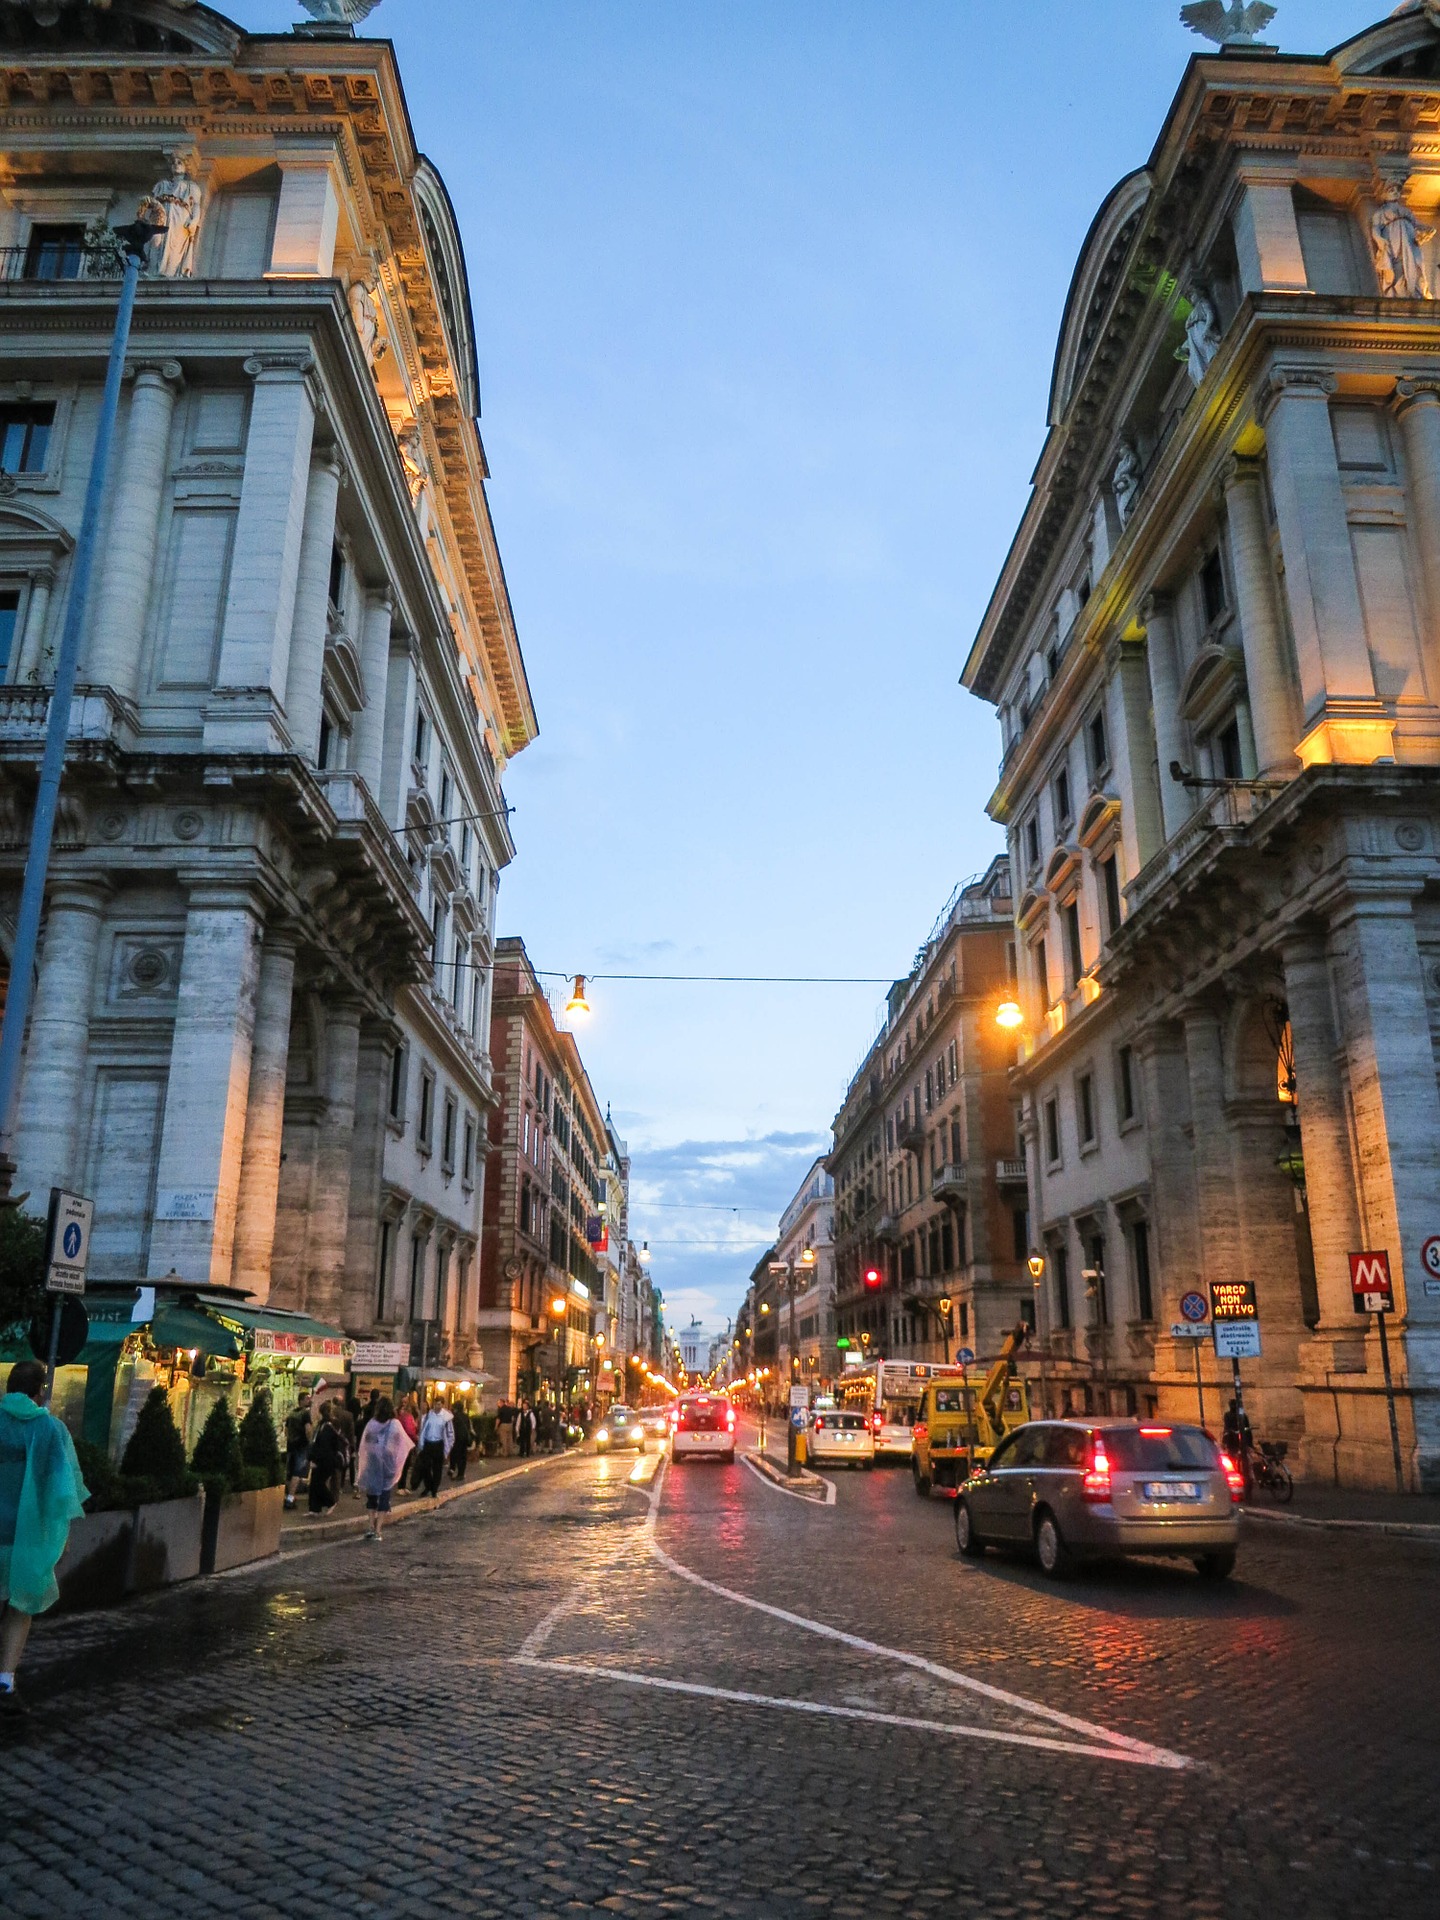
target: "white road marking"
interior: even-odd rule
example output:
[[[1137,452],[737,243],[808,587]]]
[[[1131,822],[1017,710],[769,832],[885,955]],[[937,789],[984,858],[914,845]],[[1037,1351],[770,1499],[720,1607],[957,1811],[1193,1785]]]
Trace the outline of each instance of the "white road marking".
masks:
[[[1098,1742],[1118,1757],[1127,1757],[1164,1768],[1186,1768],[1193,1764],[1189,1759],[1162,1748],[1109,1730],[984,1682],[913,1653],[883,1645],[722,1586],[703,1577],[671,1557],[658,1543],[656,1532],[663,1477],[658,1475],[650,1494],[645,1532],[652,1555],[672,1574],[720,1598],[846,1646],[894,1662],[1008,1708],[1066,1729],[1090,1742]]]
[[[741,1461],[762,1484],[783,1495],[802,1500],[811,1506],[820,1505],[834,1507],[836,1500],[836,1487],[834,1482],[818,1475],[826,1489],[823,1501],[818,1502],[809,1496],[783,1486],[769,1478],[747,1454],[741,1454]]]
[[[717,1701],[834,1718],[849,1719],[906,1729],[1144,1765],[1181,1769],[1191,1764],[1181,1757],[1135,1742],[1117,1746],[1114,1736],[1105,1735],[1100,1742],[1087,1744],[1053,1737],[874,1711],[790,1697],[772,1696],[567,1661],[535,1659],[522,1649],[510,1662],[538,1671],[631,1685]]]

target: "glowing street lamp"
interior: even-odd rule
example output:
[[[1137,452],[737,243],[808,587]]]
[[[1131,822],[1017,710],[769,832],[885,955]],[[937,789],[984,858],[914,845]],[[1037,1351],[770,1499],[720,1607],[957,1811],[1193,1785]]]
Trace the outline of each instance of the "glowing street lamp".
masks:
[[[1022,1026],[1024,1018],[1023,1011],[1016,999],[1007,997],[997,1008],[995,1016],[996,1024],[1005,1031],[1013,1031]]]
[[[565,1008],[566,1015],[575,1018],[586,1018],[591,1014],[591,1008],[586,998],[586,977],[582,974],[577,974],[574,978],[572,994]]]

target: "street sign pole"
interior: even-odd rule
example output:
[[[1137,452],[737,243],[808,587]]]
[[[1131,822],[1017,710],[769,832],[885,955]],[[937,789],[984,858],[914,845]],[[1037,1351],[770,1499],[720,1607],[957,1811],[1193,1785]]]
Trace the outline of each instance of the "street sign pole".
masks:
[[[53,1393],[57,1364],[64,1296],[56,1292],[52,1298],[49,1342],[44,1399],[45,1405],[49,1406]]]
[[[1202,1431],[1206,1431],[1205,1424],[1205,1410],[1200,1342],[1192,1342],[1194,1353],[1195,1373],[1199,1414],[1199,1424]]]
[[[1382,1309],[1377,1315],[1384,1382],[1391,1439],[1394,1470],[1397,1493],[1407,1492],[1403,1467],[1387,1336],[1387,1313]]]

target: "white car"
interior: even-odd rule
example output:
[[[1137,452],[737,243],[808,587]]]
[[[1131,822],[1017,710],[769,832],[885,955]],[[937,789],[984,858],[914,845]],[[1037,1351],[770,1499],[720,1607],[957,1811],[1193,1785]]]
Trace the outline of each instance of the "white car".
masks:
[[[678,1464],[681,1460],[698,1455],[716,1456],[727,1464],[735,1462],[735,1410],[726,1397],[700,1394],[682,1397],[677,1407],[675,1428],[671,1444],[673,1460]]]
[[[875,1435],[871,1423],[863,1413],[840,1410],[823,1410],[813,1413],[807,1437],[808,1462],[816,1465],[845,1463],[866,1468],[874,1468],[876,1454]]]
[[[909,1460],[913,1453],[913,1424],[918,1412],[918,1403],[891,1401],[873,1415],[871,1421],[877,1456],[888,1455]]]

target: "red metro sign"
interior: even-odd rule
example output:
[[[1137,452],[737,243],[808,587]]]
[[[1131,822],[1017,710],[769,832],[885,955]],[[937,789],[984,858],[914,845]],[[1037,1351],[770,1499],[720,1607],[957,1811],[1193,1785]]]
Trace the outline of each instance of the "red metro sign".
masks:
[[[1393,1287],[1387,1250],[1349,1253],[1353,1308],[1358,1313],[1393,1311],[1394,1306]]]

